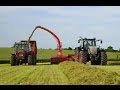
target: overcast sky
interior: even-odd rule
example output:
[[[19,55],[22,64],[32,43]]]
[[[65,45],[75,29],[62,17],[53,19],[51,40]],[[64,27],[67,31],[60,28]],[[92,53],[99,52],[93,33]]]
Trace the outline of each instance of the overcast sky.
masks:
[[[79,46],[78,42],[79,36],[88,37],[96,37],[97,39],[101,39],[103,40],[103,44],[99,44],[102,48],[106,48],[111,45],[115,49],[119,49],[120,47],[120,6],[0,6],[0,47],[11,47],[14,43],[15,42],[22,40],[27,40],[29,36],[35,27],[35,26],[40,25],[45,27],[53,31],[60,39],[62,43],[62,48],[69,47],[69,46],[73,48]],[[57,45],[55,40],[52,35],[51,35],[47,32],[40,29],[38,29],[34,34],[32,38],[33,39],[37,41],[37,44],[38,48],[56,48]]]

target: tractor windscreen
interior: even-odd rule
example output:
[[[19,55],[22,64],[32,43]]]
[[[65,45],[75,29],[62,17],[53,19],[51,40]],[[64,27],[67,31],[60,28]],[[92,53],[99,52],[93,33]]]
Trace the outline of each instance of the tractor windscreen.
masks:
[[[96,46],[96,41],[93,39],[86,39],[88,40],[84,40],[84,45],[87,46]]]
[[[29,52],[29,45],[27,44],[16,44],[16,51],[17,51],[21,49],[26,50],[24,51]]]

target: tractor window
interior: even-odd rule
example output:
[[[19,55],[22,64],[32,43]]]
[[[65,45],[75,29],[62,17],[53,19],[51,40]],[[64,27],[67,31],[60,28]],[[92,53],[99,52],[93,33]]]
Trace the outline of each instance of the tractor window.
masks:
[[[23,49],[28,52],[29,50],[29,46],[26,44],[17,44],[16,47],[16,51],[21,50],[19,49]]]
[[[85,40],[84,45],[87,46],[96,46],[95,40]]]
[[[26,43],[25,45],[23,45],[24,50],[28,52],[29,52],[29,47]]]

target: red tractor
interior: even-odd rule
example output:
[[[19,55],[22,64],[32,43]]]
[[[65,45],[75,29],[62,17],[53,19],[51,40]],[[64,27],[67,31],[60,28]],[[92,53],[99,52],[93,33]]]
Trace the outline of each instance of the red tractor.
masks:
[[[28,65],[36,65],[36,61],[37,49],[36,41],[29,41],[29,42],[25,40],[21,41],[17,43],[14,44],[14,48],[15,50],[13,54],[11,56],[11,61],[10,59],[11,66],[13,66],[20,65],[24,63],[24,64],[28,63]]]

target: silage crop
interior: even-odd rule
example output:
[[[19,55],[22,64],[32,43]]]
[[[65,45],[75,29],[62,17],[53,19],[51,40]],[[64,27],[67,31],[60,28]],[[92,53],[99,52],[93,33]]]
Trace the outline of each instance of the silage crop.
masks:
[[[115,84],[120,84],[120,75],[118,73],[114,72],[106,71],[102,69],[95,67],[91,67],[91,65],[83,64],[79,64],[81,63],[75,62],[66,61],[59,64],[59,65],[64,74],[68,77],[70,84],[75,84],[79,85],[77,84],[81,85],[79,84],[84,85],[109,85],[113,84],[117,85]]]

